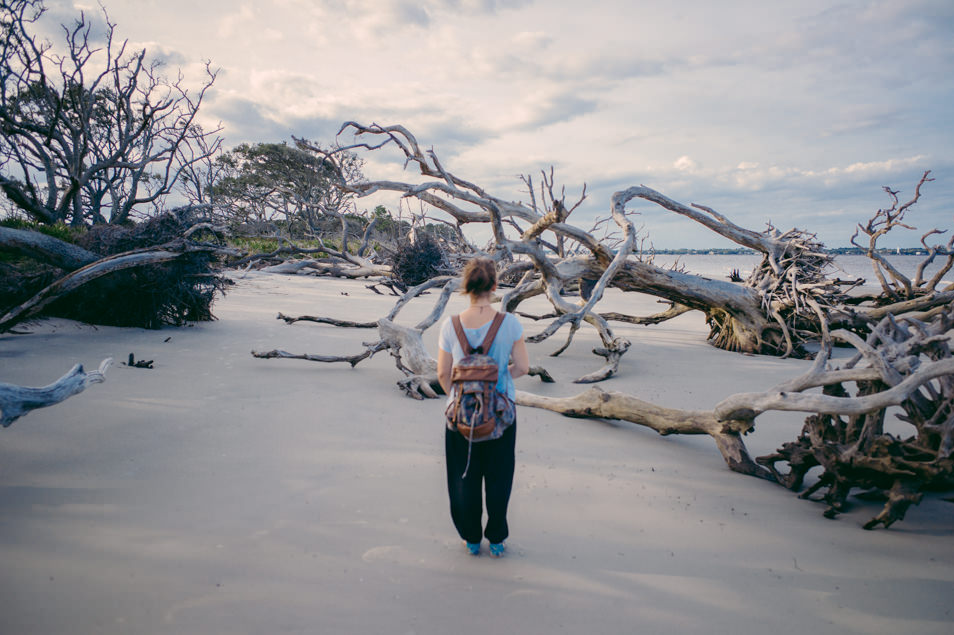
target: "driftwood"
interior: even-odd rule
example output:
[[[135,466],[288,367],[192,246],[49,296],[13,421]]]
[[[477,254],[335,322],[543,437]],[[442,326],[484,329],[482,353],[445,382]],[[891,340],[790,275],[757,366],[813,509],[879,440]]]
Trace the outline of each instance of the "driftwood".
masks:
[[[74,270],[90,264],[100,259],[99,255],[77,246],[46,235],[40,232],[16,229],[0,226],[0,246],[5,250],[27,256],[41,262],[48,263],[65,270]]]
[[[277,264],[270,265],[263,268],[265,272],[288,274],[311,273],[333,277],[354,278],[366,278],[374,276],[389,276],[392,270],[388,265],[376,264],[366,257],[350,253],[345,249],[339,251],[325,244],[321,238],[313,239],[319,243],[319,247],[309,248],[299,247],[287,239],[279,237],[279,247],[270,252],[245,255],[228,263],[229,267],[234,268],[251,265],[263,261],[280,260]],[[308,259],[286,260],[289,256],[321,254],[326,258],[316,259]]]
[[[377,328],[378,322],[358,322],[318,316],[312,316],[306,315],[294,317],[295,316],[287,316],[282,313],[278,313],[277,319],[283,320],[288,324],[293,324],[299,321],[304,321],[329,324],[335,326],[357,328]]]
[[[775,481],[771,472],[754,462],[749,455],[740,435],[752,430],[753,422],[750,418],[730,419],[721,419],[710,411],[693,411],[664,408],[619,392],[607,392],[595,387],[574,397],[562,398],[545,397],[518,390],[516,401],[518,405],[547,409],[572,417],[623,420],[648,427],[664,435],[676,434],[707,435],[712,436],[730,469],[743,473]]]
[[[295,354],[279,350],[263,352],[251,351],[254,357],[266,359],[300,359],[325,363],[346,362],[352,366],[382,350],[389,350],[398,369],[405,376],[396,383],[408,396],[416,399],[435,398],[444,393],[437,378],[437,362],[425,349],[422,337],[425,330],[435,324],[440,318],[452,293],[460,287],[460,278],[446,276],[430,280],[411,289],[399,299],[388,315],[372,323],[359,323],[331,318],[310,316],[290,317],[280,313],[278,318],[291,325],[299,320],[359,328],[377,327],[380,340],[364,343],[365,352],[347,356],[334,356],[307,354]],[[431,313],[414,327],[401,326],[395,320],[401,309],[413,299],[436,287],[442,289]],[[544,382],[551,384],[554,380],[547,370],[539,366],[533,366],[527,374],[538,377]]]
[[[726,216],[702,205],[685,206],[646,186],[632,187],[612,195],[609,218],[617,229],[612,238],[598,239],[593,233],[568,224],[568,218],[587,194],[571,205],[555,189],[552,172],[545,174],[538,194],[530,177],[524,177],[530,199],[528,203],[513,202],[494,195],[445,169],[434,151],[423,151],[415,137],[403,126],[364,125],[348,121],[340,131],[353,133],[357,141],[346,148],[376,150],[386,145],[396,146],[405,156],[406,164],[418,168],[424,182],[371,181],[348,184],[349,192],[360,197],[388,190],[412,198],[451,217],[458,227],[468,223],[487,223],[494,232],[492,254],[499,262],[529,265],[519,282],[504,298],[504,309],[513,312],[526,299],[543,293],[555,309],[549,324],[527,341],[544,341],[566,325],[569,329],[567,340],[554,354],[565,350],[584,321],[596,329],[603,343],[596,354],[608,353],[609,364],[580,380],[606,379],[615,373],[613,360],[624,354],[627,347],[610,329],[608,319],[594,310],[608,287],[651,294],[680,307],[705,312],[710,329],[710,341],[718,347],[741,352],[804,356],[809,354],[805,344],[820,336],[820,321],[837,313],[840,323],[862,332],[868,322],[862,310],[843,310],[847,288],[858,283],[827,278],[832,259],[810,233],[795,229],[782,232],[772,227],[760,233],[733,224]],[[733,241],[763,253],[763,261],[743,284],[711,279],[657,267],[637,250],[642,246],[625,205],[638,198],[688,218]],[[563,293],[582,279],[592,282],[592,289],[575,303],[567,300]],[[637,323],[654,323],[679,315],[680,308],[647,319],[613,314],[615,320]]]
[[[17,419],[32,410],[57,404],[72,396],[82,392],[89,384],[105,382],[105,373],[113,361],[110,357],[103,360],[97,370],[86,372],[80,364],[75,365],[70,371],[51,384],[40,388],[24,387],[0,382],[0,425],[7,428]]]
[[[942,280],[954,266],[954,235],[943,245],[929,245],[927,241],[929,237],[947,232],[935,228],[925,233],[920,241],[927,254],[923,261],[918,266],[913,280],[907,277],[891,264],[877,248],[878,240],[895,228],[916,229],[905,222],[905,215],[920,199],[921,189],[925,184],[934,180],[928,170],[922,176],[911,199],[902,204],[898,197],[899,192],[888,187],[883,188],[892,200],[892,204],[889,208],[879,209],[874,216],[864,224],[859,224],[851,240],[852,244],[863,249],[870,260],[874,274],[881,287],[883,299],[887,302],[897,303],[935,293]],[[925,278],[924,271],[940,256],[943,260],[938,270],[931,278]],[[860,232],[868,237],[868,245],[862,245],[857,242]]]
[[[331,356],[304,354],[293,354],[282,351],[252,352],[253,356],[259,358],[273,358],[302,359],[327,363],[346,362],[352,366],[382,350],[389,350],[404,378],[397,383],[407,395],[417,399],[436,397],[443,392],[437,379],[437,362],[425,351],[421,334],[438,320],[451,294],[460,284],[459,279],[444,277],[426,282],[411,289],[399,300],[389,314],[375,322],[380,339],[375,342],[364,343],[365,352],[350,356]],[[442,287],[442,291],[431,314],[414,327],[406,327],[393,322],[401,309],[412,299],[434,287]],[[335,324],[340,321],[331,318],[305,316],[307,321]],[[302,318],[292,318],[279,314],[279,318],[291,324]],[[360,327],[365,326],[361,324],[348,324]]]
[[[817,466],[824,468],[819,480],[802,495],[806,497],[825,487],[826,516],[833,517],[846,508],[846,500],[853,488],[881,491],[886,500],[884,509],[863,526],[868,529],[902,520],[909,506],[920,501],[926,489],[954,486],[954,358],[951,354],[954,332],[954,306],[927,323],[910,318],[899,321],[890,316],[883,319],[865,341],[851,332],[832,332],[831,338],[840,339],[856,348],[859,354],[839,367],[831,364],[832,341],[828,337],[809,372],[763,392],[731,395],[710,411],[692,411],[662,408],[622,393],[607,393],[595,388],[571,398],[550,398],[519,391],[518,404],[556,411],[568,416],[626,420],[655,430],[661,434],[707,434],[712,436],[731,470],[778,482],[791,489],[801,490],[808,471]],[[774,454],[751,460],[740,435],[753,429],[756,417],[771,411],[811,412],[797,441],[786,444]],[[899,419],[913,427],[913,437],[900,438],[884,431],[887,409],[900,406]],[[788,471],[778,471],[778,463],[788,463]],[[822,388],[822,394],[806,391]]]
[[[149,369],[153,369],[154,360],[136,360],[134,354],[135,353],[129,353],[127,362],[125,362],[125,366],[132,368]]]

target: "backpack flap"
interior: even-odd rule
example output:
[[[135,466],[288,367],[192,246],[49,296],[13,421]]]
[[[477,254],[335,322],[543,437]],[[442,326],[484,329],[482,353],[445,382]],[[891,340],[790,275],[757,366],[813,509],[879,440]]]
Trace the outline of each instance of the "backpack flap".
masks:
[[[496,364],[483,364],[479,365],[471,366],[456,365],[452,368],[451,377],[452,383],[471,381],[492,382],[496,383],[498,380],[499,371]]]

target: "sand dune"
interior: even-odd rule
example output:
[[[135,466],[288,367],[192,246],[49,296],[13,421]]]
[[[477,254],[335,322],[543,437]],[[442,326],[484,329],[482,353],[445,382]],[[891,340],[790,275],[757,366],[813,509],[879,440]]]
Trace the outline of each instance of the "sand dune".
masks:
[[[215,305],[218,322],[156,331],[87,326],[53,319],[33,325],[33,334],[0,336],[0,382],[44,385],[78,362],[94,368],[104,357],[155,359],[154,370],[113,367],[104,382],[59,405],[33,412],[0,433],[0,633],[527,633],[950,633],[954,624],[954,504],[930,496],[892,529],[867,532],[859,528],[878,508],[863,502],[836,520],[823,519],[821,507],[769,483],[731,473],[708,438],[666,438],[627,424],[577,420],[534,409],[520,408],[509,556],[501,560],[466,555],[451,525],[444,488],[441,403],[404,398],[394,383],[400,377],[386,352],[356,366],[251,358],[251,349],[338,354],[358,353],[376,332],[303,323],[288,326],[274,318],[279,311],[371,320],[388,312],[394,298],[376,295],[357,282],[251,274]],[[602,385],[664,405],[707,409],[730,393],[765,388],[802,370],[807,362],[743,356],[710,348],[700,314],[688,314],[658,327],[618,327],[634,342],[617,376]],[[557,340],[530,346],[531,362],[546,366],[559,381],[550,386],[522,377],[517,388],[552,395],[571,395],[583,389],[569,382],[601,364],[590,351],[597,338],[584,329],[563,357],[549,358]],[[797,414],[764,416],[748,442],[754,455],[770,451],[801,428]],[[610,294],[603,307],[652,312],[653,299]],[[411,304],[398,319],[407,325],[429,313],[433,294]],[[424,339],[436,354],[436,327]]]

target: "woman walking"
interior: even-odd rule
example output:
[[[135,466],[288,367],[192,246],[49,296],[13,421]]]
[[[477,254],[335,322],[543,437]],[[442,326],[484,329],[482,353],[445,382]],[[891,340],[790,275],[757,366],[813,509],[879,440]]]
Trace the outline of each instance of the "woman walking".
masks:
[[[479,555],[482,537],[489,539],[491,556],[500,557],[505,552],[504,542],[509,534],[507,512],[514,474],[516,421],[497,439],[472,443],[456,430],[448,427],[445,431],[446,470],[452,520],[458,532],[472,555]],[[462,292],[470,297],[470,306],[459,315],[464,334],[471,347],[479,346],[486,336],[497,313],[490,305],[496,285],[496,272],[494,262],[487,258],[474,258],[464,267]],[[525,375],[530,367],[522,326],[513,314],[506,314],[488,353],[498,364],[497,391],[505,395],[512,401],[515,397],[514,378]],[[441,326],[438,360],[438,378],[446,394],[451,395],[451,373],[453,365],[470,352],[462,350],[452,321],[449,317]],[[482,528],[482,489],[486,489],[487,526]]]

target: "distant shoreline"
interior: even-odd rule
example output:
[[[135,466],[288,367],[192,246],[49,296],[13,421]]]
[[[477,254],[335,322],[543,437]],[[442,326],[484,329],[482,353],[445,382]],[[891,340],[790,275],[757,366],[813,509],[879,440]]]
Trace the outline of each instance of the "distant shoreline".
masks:
[[[692,249],[688,248],[664,249],[657,248],[652,250],[654,254],[667,255],[757,255],[761,252],[746,248],[708,248]],[[927,251],[923,247],[889,248],[880,248],[875,250],[878,254],[897,255],[927,255]],[[859,255],[863,257],[867,250],[854,247],[837,247],[824,249],[825,252],[835,255]]]

